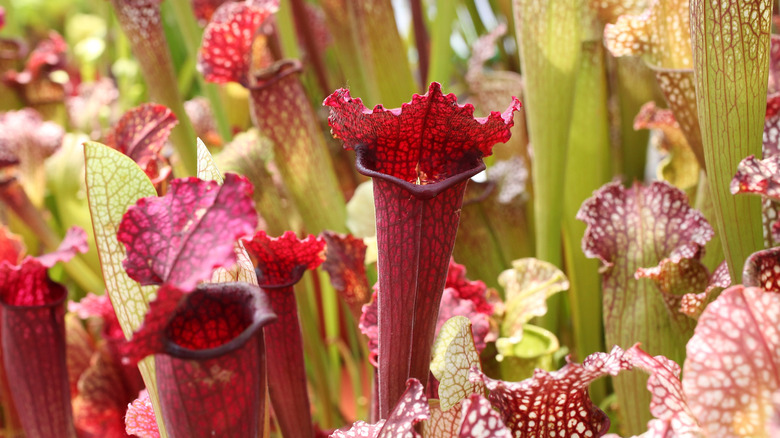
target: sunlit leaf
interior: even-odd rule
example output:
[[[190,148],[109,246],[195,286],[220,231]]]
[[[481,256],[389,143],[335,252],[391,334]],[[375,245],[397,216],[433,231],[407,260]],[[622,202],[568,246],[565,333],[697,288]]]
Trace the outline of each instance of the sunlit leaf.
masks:
[[[107,293],[111,299],[125,338],[129,339],[134,331],[140,326],[149,307],[149,302],[157,288],[149,286],[143,287],[127,275],[122,265],[125,258],[125,248],[116,238],[116,231],[127,208],[141,198],[156,195],[154,187],[145,174],[130,158],[108,147],[98,143],[88,142],[85,147],[87,192],[93,227]],[[157,387],[154,375],[153,359],[149,358],[138,364],[152,400],[157,403]]]
[[[656,142],[659,150],[666,155],[659,164],[656,174],[659,179],[664,180],[683,190],[690,190],[695,187],[699,179],[700,167],[696,157],[672,111],[667,109],[658,109],[653,101],[644,105],[634,121],[634,129],[658,129],[663,133]]]
[[[749,197],[732,196],[728,189],[739,161],[748,155],[760,155],[766,111],[766,97],[768,81],[772,1],[768,0],[754,0],[746,2],[725,2],[716,7],[706,0],[690,0],[690,26],[697,104],[710,193],[714,207],[717,228],[732,279],[739,284],[741,280],[741,269],[746,258],[752,253],[763,248],[763,232],[760,202]]]
[[[475,348],[471,332],[471,324],[468,318],[461,316],[456,316],[447,321],[442,327],[432,347],[432,353],[431,372],[439,382],[438,392],[441,410],[446,411],[473,393],[482,392],[484,387],[478,382],[470,382],[469,373],[473,366],[479,368],[479,356]]]
[[[613,23],[622,15],[632,14],[632,15],[640,13],[647,8],[649,0],[589,0],[589,7],[590,7],[596,10],[599,16],[604,23]]]
[[[644,55],[647,62],[653,66],[671,69],[681,69],[692,68],[692,56],[690,42],[690,26],[688,6],[689,1],[683,0],[663,1],[656,0],[649,2],[648,8],[638,15],[624,15],[618,18],[615,24],[607,24],[604,33],[605,46],[615,56],[622,56],[631,55],[635,56]]]
[[[443,411],[438,400],[432,398],[429,402],[430,417],[422,423],[422,436],[426,438],[449,438],[457,436],[461,422],[461,410],[456,408]]]

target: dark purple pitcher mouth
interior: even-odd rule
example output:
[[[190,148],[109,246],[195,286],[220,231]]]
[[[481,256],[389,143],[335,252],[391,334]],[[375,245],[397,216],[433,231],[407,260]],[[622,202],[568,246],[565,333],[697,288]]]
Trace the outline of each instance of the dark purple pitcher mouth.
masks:
[[[374,178],[380,179],[396,185],[406,190],[416,198],[422,200],[426,200],[435,197],[444,191],[460,183],[469,179],[487,168],[480,156],[475,156],[468,158],[465,157],[460,160],[466,162],[469,167],[462,169],[458,173],[435,182],[424,184],[415,184],[394,176],[374,170],[376,167],[374,158],[371,153],[372,151],[367,145],[359,145],[354,148],[356,152],[356,169],[362,174]]]
[[[260,328],[276,320],[276,316],[272,311],[267,297],[255,286],[245,283],[216,284],[202,284],[193,292],[185,297],[185,301],[179,307],[166,326],[164,340],[163,353],[179,359],[204,360],[225,355],[240,348],[255,335]],[[201,349],[191,348],[180,345],[174,332],[176,328],[195,325],[205,325],[219,319],[224,321],[228,318],[234,320],[225,322],[244,328],[240,331],[236,330],[229,339],[212,339],[209,344],[222,342],[220,345]],[[232,310],[236,313],[226,313]]]

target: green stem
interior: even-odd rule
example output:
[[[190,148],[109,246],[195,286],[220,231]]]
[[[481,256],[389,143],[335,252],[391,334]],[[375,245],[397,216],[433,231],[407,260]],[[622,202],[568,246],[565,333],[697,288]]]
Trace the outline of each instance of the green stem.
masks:
[[[315,393],[313,400],[320,416],[317,422],[321,427],[333,427],[340,421],[332,406],[332,398],[336,396],[336,388],[331,385],[328,369],[329,365],[328,355],[321,341],[322,337],[319,331],[319,321],[316,310],[316,300],[311,277],[307,275],[304,280],[296,286],[296,294],[299,298],[298,302],[301,326],[304,336],[304,345],[307,360],[311,362],[309,369],[313,375],[312,383]]]
[[[319,288],[322,305],[325,332],[325,336],[329,359],[329,368],[331,372],[330,382],[334,383],[334,387],[339,388],[341,376],[340,371],[340,355],[337,343],[341,336],[340,329],[340,324],[341,320],[339,302],[338,296],[331,283],[328,274],[322,270],[318,270],[317,276],[314,280],[315,286]],[[338,405],[338,399],[336,401]]]
[[[591,196],[592,192],[609,181],[611,165],[609,119],[607,104],[608,97],[606,79],[605,55],[601,39],[583,42],[583,52],[574,101],[574,113],[568,147],[569,159],[566,170],[566,189],[564,197],[563,240],[567,273],[570,283],[569,295],[570,299],[577,359],[581,360],[589,354],[604,350],[603,340],[601,284],[597,260],[587,258],[580,247],[587,226],[575,217],[583,201]],[[600,379],[590,386],[591,397],[597,405],[606,395],[606,379]],[[582,172],[581,163],[588,163],[588,170]]]
[[[380,102],[380,96],[377,83],[369,78],[373,77],[373,64],[364,61],[368,55],[362,36],[365,23],[358,19],[357,5],[352,2],[325,1],[321,3],[328,27],[334,39],[335,54],[343,73],[345,82],[338,85],[343,86],[348,84],[354,95],[362,96],[367,105],[374,105]],[[285,1],[278,15],[281,15],[284,10]],[[291,57],[288,53],[287,57]]]
[[[178,29],[182,32],[188,53],[191,58],[197,56],[201,41],[202,33],[193,12],[191,1],[185,0],[171,0],[170,4],[174,13],[178,25]],[[232,138],[232,134],[224,106],[216,85],[207,82],[201,74],[195,75],[199,85],[205,96],[209,100],[216,123],[218,132],[225,142],[229,142]]]
[[[661,97],[658,92],[654,74],[640,58],[617,58],[615,62],[617,96],[619,105],[620,141],[618,154],[616,154],[615,173],[623,175],[625,182],[629,184],[635,180],[643,181],[646,164],[646,158],[649,136],[649,130],[635,130],[633,126],[634,120],[643,104]]]
[[[290,0],[295,28],[301,36],[306,49],[306,55],[314,71],[318,85],[322,93],[321,99],[330,94],[331,90],[328,79],[328,73],[324,63],[323,57],[317,46],[316,35],[312,32],[312,27],[307,20],[307,13],[304,0]]]
[[[453,24],[457,17],[457,2],[453,2],[448,0],[437,0],[437,4],[436,15],[432,24],[430,43],[430,68],[426,83],[434,81],[442,83],[444,89],[448,88],[455,65],[453,61],[453,53],[450,41]],[[421,77],[426,78],[426,75],[421,74]]]
[[[549,2],[538,0],[514,0],[513,5],[523,74],[526,82],[524,108],[525,106],[530,140],[534,147],[533,175],[535,192],[536,239],[537,257],[558,266],[562,267],[561,232],[563,210],[564,182],[572,107],[581,48],[579,2],[572,0]],[[554,331],[557,325],[559,309],[555,299],[548,303],[548,312],[540,324]]]
[[[282,1],[278,11],[275,15],[278,23],[277,32],[283,50],[282,57],[285,58],[300,59],[301,55],[297,40],[294,23],[292,3],[289,1]]]
[[[115,12],[124,33],[129,39],[133,53],[138,60],[148,87],[149,95],[151,99],[171,109],[177,117],[179,124],[172,130],[170,138],[179,158],[173,162],[174,171],[178,177],[193,176],[197,174],[196,138],[189,119],[187,115],[177,86],[178,82],[165,35],[163,31],[160,10],[156,4],[141,5],[123,0],[112,0]]]

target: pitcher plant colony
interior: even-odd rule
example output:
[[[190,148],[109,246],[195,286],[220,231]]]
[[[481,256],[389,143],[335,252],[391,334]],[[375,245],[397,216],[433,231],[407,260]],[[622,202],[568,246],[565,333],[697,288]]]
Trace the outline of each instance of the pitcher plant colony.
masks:
[[[0,0],[0,438],[247,438],[710,437],[780,437],[780,16],[770,0],[90,0]]]

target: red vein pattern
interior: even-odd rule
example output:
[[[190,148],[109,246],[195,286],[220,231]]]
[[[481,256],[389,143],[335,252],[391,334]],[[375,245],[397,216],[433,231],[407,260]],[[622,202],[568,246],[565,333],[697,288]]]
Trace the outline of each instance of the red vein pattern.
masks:
[[[464,316],[469,318],[472,324],[472,333],[477,351],[481,353],[496,334],[491,328],[489,319],[493,312],[493,305],[487,301],[488,289],[482,281],[472,281],[467,278],[465,267],[455,262],[453,258],[450,258],[447,277],[440,302],[435,333],[437,334],[446,321],[455,316]],[[369,359],[373,365],[378,367],[378,297],[379,288],[377,283],[370,302],[363,306],[359,320],[359,327],[361,332],[368,337]]]
[[[278,238],[269,237],[266,232],[261,230],[256,233],[251,240],[247,239],[242,240],[245,248],[251,256],[257,272],[259,285],[263,287],[276,287],[292,285],[298,282],[305,270],[316,269],[324,260],[325,241],[312,235],[302,240],[298,239],[293,231],[288,231]]]
[[[20,262],[25,251],[25,247],[20,236],[14,234],[4,225],[0,225],[0,263],[7,262],[12,265],[16,265]]]
[[[161,153],[173,127],[179,122],[171,110],[164,106],[150,103],[146,103],[126,112],[120,119],[106,138],[106,144],[118,150],[133,159],[145,172],[154,183],[164,180],[170,173],[170,168]]]
[[[58,262],[68,260],[78,252],[87,252],[86,233],[77,227],[69,231],[59,248],[53,253],[36,258],[27,256],[20,265],[12,265],[6,261],[0,263],[0,328],[3,362],[11,396],[18,411],[20,420],[28,437],[75,437],[65,352],[64,302],[67,297],[67,291],[65,287],[49,279],[46,270]]]
[[[302,335],[293,285],[298,282],[307,269],[315,269],[323,262],[324,240],[311,235],[300,241],[293,232],[289,231],[278,238],[270,238],[264,231],[260,231],[250,240],[243,240],[244,246],[255,264],[258,282],[269,298],[271,307],[278,318],[277,322],[264,328],[264,336],[268,358],[267,369],[269,384],[269,395],[283,436],[307,437],[314,436],[305,373]]]
[[[704,292],[698,293],[688,293],[682,296],[680,311],[685,314],[697,320],[706,305],[715,299],[722,290],[732,285],[727,263],[724,261],[715,269],[709,279],[708,284]]]
[[[701,437],[702,433],[697,420],[689,408],[686,396],[679,378],[680,374],[680,365],[662,356],[652,357],[635,345],[625,353],[634,366],[650,374],[646,386],[651,396],[650,409],[655,419],[648,422],[649,438],[680,437]]]
[[[648,186],[635,185],[625,189],[618,183],[610,183],[595,192],[594,196],[585,201],[576,217],[588,225],[581,245],[587,257],[600,259],[602,263],[603,304],[606,345],[631,345],[640,341],[650,354],[661,354],[673,360],[682,361],[686,341],[692,334],[693,322],[677,312],[678,307],[672,307],[673,313],[668,310],[670,305],[656,285],[644,279],[634,279],[638,269],[658,266],[665,258],[673,266],[691,258],[694,265],[698,262],[703,247],[713,236],[714,232],[701,213],[689,207],[687,195],[666,183],[656,182]],[[621,404],[632,407],[623,412],[623,420],[630,423],[629,430],[636,434],[651,418],[648,410],[649,396],[644,390],[645,382],[635,373],[615,378],[616,393]]]
[[[45,279],[38,286],[47,283],[47,302],[36,305],[26,306],[3,296],[0,332],[2,336],[2,344],[4,364],[10,390],[24,430],[28,437],[56,437],[75,438],[65,355],[64,301],[68,295],[65,287]]]
[[[226,174],[224,184],[192,178],[174,180],[165,196],[143,198],[129,208],[118,227],[117,240],[127,247],[127,259],[122,263],[129,276],[143,285],[166,283],[186,291],[194,289],[198,282],[210,278],[213,270],[218,267],[231,268],[236,261],[234,246],[236,239],[253,233],[257,223],[257,216],[252,199],[253,188],[246,178],[233,174]]]
[[[265,391],[265,375],[261,373],[265,359],[258,331],[275,318],[264,295],[254,286],[244,283],[204,284],[184,299],[170,318],[164,330],[164,353],[154,358],[161,399],[162,412],[169,437],[254,436],[262,419],[258,414]]]
[[[493,144],[509,140],[513,113],[522,106],[516,98],[504,113],[492,112],[487,118],[474,118],[472,105],[458,105],[455,94],[443,95],[440,84],[433,82],[426,95],[414,95],[411,102],[389,111],[379,105],[371,111],[357,98],[352,98],[346,89],[339,89],[325,100],[324,105],[332,108],[329,122],[334,136],[343,140],[345,149],[357,151],[356,166],[359,172],[374,178],[374,195],[377,224],[379,285],[383,292],[378,295],[380,417],[386,417],[401,395],[407,378],[415,378],[426,384],[429,373],[430,351],[435,331],[439,306],[459,219],[466,184],[469,178],[485,168],[482,157],[491,154]],[[411,324],[398,322],[411,318]]]
[[[140,438],[160,438],[160,435],[151,401],[147,391],[143,390],[137,399],[128,405],[125,419],[126,433],[134,435]]]
[[[368,302],[371,295],[365,268],[365,256],[367,247],[362,240],[351,235],[344,235],[329,231],[325,231],[321,234],[327,245],[326,259],[322,267],[329,275],[333,286],[348,306],[356,319],[360,319],[362,306]]]
[[[462,411],[461,415],[462,421],[459,433],[460,438],[490,437],[495,438],[511,438],[512,434],[500,417],[498,412],[493,409],[489,401],[481,394],[473,394],[462,402]]]
[[[754,155],[750,155],[742,160],[737,167],[737,172],[731,182],[730,186],[730,190],[732,194],[746,193],[762,195],[774,201],[780,201],[780,155],[771,156],[762,160],[757,159]]]
[[[341,232],[346,231],[346,209],[336,175],[332,169],[331,158],[316,115],[299,77],[302,66],[298,61],[283,60],[270,65],[265,65],[256,75],[256,80],[251,89],[251,113],[253,122],[260,131],[274,141],[274,159],[285,186],[300,213],[308,232],[318,233],[326,229]]]

